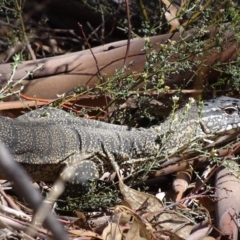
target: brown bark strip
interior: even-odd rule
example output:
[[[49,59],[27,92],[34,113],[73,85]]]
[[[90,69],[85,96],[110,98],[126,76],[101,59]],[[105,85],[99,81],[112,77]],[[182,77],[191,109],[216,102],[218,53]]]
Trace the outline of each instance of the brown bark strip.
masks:
[[[70,93],[76,86],[87,86],[91,88],[95,86],[99,82],[96,61],[97,60],[101,75],[105,75],[105,81],[110,77],[114,75],[116,69],[121,69],[124,65],[124,59],[126,55],[127,40],[117,42],[94,48],[92,50],[96,60],[94,58],[90,50],[83,51],[65,55],[43,59],[23,62],[18,68],[18,70],[14,77],[14,81],[16,81],[25,75],[26,71],[30,71],[35,68],[37,64],[44,64],[43,69],[36,72],[33,79],[29,79],[23,80],[24,88],[23,94],[30,97],[53,99],[57,98],[57,94]],[[219,75],[219,72],[211,71],[210,66],[217,60],[223,63],[236,59],[236,55],[239,50],[239,45],[236,50],[236,42],[230,42],[221,47],[224,49],[220,54],[216,49],[211,51],[211,56],[197,57],[193,58],[193,61],[198,60],[205,60],[203,64],[210,67],[204,68],[205,80],[211,82]],[[126,64],[133,62],[133,65],[128,73],[134,71],[139,73],[143,71],[145,60],[145,55],[142,50],[146,41],[142,38],[132,39],[129,49],[129,52]],[[161,43],[165,43],[169,39],[178,41],[184,37],[190,42],[195,30],[190,30],[183,33],[180,38],[179,33],[171,34],[167,34],[151,37],[150,40],[155,50],[159,52]],[[186,81],[192,77],[194,73],[190,72],[186,72],[180,75],[175,75],[165,80],[166,85],[173,86],[174,84],[181,85],[185,79]],[[11,64],[1,64],[0,69],[1,75],[0,80],[0,84],[5,85],[11,74]],[[211,28],[206,35],[207,39],[216,34],[217,28]],[[225,39],[229,39],[234,36],[234,32],[225,33]],[[175,61],[173,58],[168,61]],[[137,88],[142,87],[139,84]]]

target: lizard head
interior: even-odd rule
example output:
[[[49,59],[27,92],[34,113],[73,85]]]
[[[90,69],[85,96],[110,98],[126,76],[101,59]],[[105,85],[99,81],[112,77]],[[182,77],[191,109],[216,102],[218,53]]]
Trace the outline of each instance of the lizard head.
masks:
[[[221,135],[230,134],[240,130],[240,100],[238,99],[227,97],[219,97],[210,100],[206,100],[199,104],[193,103],[190,107],[188,111],[186,111],[186,107],[182,108],[175,112],[173,116],[168,117],[165,122],[160,125],[161,126],[154,127],[161,136],[161,140],[164,146],[164,151],[168,153],[172,154],[178,151],[187,147],[195,141],[203,139],[213,140]]]
[[[202,131],[206,134],[212,134],[217,135],[230,134],[235,132],[239,130],[240,128],[240,100],[238,99],[222,96],[224,97],[220,97],[209,100],[203,102],[203,105],[201,109],[201,106],[199,111],[200,121],[200,125],[202,129]]]

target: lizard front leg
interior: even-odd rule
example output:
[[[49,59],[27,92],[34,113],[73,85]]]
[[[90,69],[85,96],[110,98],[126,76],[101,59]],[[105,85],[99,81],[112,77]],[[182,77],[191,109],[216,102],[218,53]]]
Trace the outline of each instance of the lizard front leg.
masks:
[[[81,160],[74,164],[75,165],[66,166],[60,175],[62,178],[66,183],[66,187],[65,192],[70,195],[72,191],[75,196],[77,191],[83,192],[87,192],[89,190],[90,186],[90,181],[95,179],[99,179],[99,171],[96,165],[93,161],[89,160]]]
[[[99,179],[99,176],[104,164],[98,156],[90,154],[75,153],[75,154],[69,157],[65,162],[66,166],[63,170],[60,175],[66,183],[66,187],[65,192],[70,195],[75,194],[76,196],[76,191],[83,192],[88,192],[91,184],[91,180]],[[109,161],[110,168],[116,171],[119,178],[119,167],[117,162],[114,156],[107,149],[103,149],[105,154],[102,158],[107,158],[108,163]]]

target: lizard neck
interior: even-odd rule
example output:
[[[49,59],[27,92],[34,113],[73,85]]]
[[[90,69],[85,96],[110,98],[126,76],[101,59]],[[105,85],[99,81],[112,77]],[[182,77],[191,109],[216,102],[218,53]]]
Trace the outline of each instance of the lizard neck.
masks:
[[[205,135],[203,132],[199,123],[198,107],[195,104],[190,107],[189,111],[185,108],[181,109],[174,113],[166,119],[163,123],[158,126],[154,126],[152,127],[155,131],[159,133],[161,139],[162,145],[162,152],[166,153],[170,155],[186,147],[193,141],[197,138]]]

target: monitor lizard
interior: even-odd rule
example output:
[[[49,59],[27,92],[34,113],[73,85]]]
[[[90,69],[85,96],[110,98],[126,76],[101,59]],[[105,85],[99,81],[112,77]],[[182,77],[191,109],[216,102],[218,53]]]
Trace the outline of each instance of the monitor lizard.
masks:
[[[88,119],[75,117],[57,108],[38,109],[14,119],[4,117],[0,117],[0,139],[8,148],[16,161],[22,165],[30,175],[34,181],[54,181],[60,174],[71,185],[80,187],[82,189],[89,188],[89,179],[98,179],[101,173],[107,171],[115,170],[122,167],[129,166],[134,170],[138,167],[142,167],[146,162],[154,161],[160,166],[163,161],[167,161],[167,156],[176,154],[188,147],[194,142],[205,139],[212,140],[221,135],[234,132],[240,129],[240,100],[227,97],[221,97],[205,101],[200,105],[196,103],[177,111],[166,119],[162,124],[148,128],[134,128],[126,126],[121,126]],[[0,178],[5,178],[4,173],[0,171]],[[69,175],[70,170],[73,170],[74,174]]]

